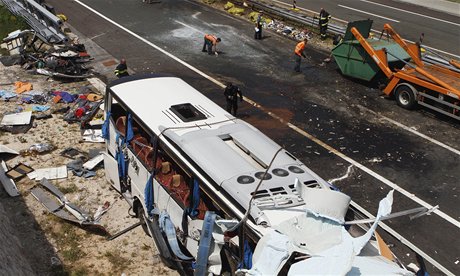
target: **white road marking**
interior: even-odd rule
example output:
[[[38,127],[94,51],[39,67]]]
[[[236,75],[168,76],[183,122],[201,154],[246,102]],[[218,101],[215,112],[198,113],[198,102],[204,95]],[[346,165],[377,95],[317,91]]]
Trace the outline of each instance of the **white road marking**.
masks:
[[[191,26],[179,21],[175,20],[175,22],[182,25],[195,31],[201,34],[205,35],[206,33]]]
[[[293,130],[331,152],[362,170],[392,188],[424,207],[430,209],[434,207],[426,202],[387,179],[335,149],[320,140],[304,130],[286,121],[277,115],[268,110],[259,104],[246,97],[243,97],[246,102],[258,108],[266,113],[273,118],[286,125]],[[137,34],[102,14],[89,6],[78,0],[74,1],[83,6],[107,21],[135,37],[186,67],[224,89],[225,85],[221,82],[210,76],[193,66],[189,64],[170,53],[160,47]],[[460,229],[460,222],[438,209],[433,212],[439,216]]]
[[[460,59],[460,55],[456,55],[452,53],[451,53],[435,48],[425,45],[423,45],[423,47],[428,48],[435,51],[442,53],[446,55]],[[309,12],[314,14],[318,14],[318,12],[311,10],[299,7],[298,8],[298,9]],[[272,0],[272,2],[274,2],[285,5],[286,6],[290,6],[292,5],[281,1],[276,0]],[[334,17],[333,20],[336,21],[338,21],[347,24],[349,21]],[[376,33],[380,33],[380,31],[372,29],[372,31]],[[405,39],[403,40],[413,43],[413,41],[412,41]]]
[[[198,17],[201,13],[202,12],[197,12],[191,16],[195,19],[199,18]]]
[[[379,222],[378,225],[387,232],[391,235],[410,248],[418,254],[425,260],[429,262],[436,267],[442,272],[446,275],[453,276],[455,275],[438,262],[431,257],[411,242],[405,238],[393,229],[387,225],[383,222]],[[370,213],[365,209],[352,200],[350,204],[350,205],[355,208],[362,213],[370,218],[375,218],[375,216]]]
[[[300,129],[291,123],[285,122],[282,118],[267,110],[258,104],[244,96],[245,101],[262,110],[275,119],[286,125],[300,134],[332,152],[345,160],[361,169],[365,168],[370,175],[374,174],[379,177],[377,179],[381,180],[382,179],[389,183],[393,185],[389,187],[398,187],[394,189],[400,191],[400,187],[370,170],[348,157],[329,146],[310,134]],[[224,88],[224,84],[185,62],[156,45],[126,28],[92,8],[78,0],[75,0],[75,2],[86,8],[112,24],[125,31],[134,37],[135,37],[181,64],[198,74],[219,86],[219,87]],[[433,212],[460,228],[460,223],[438,209]],[[415,195],[405,192],[411,196],[409,198],[415,201],[416,199],[424,203],[422,206],[432,209],[432,206],[418,198]],[[431,263],[440,269],[443,268],[439,263],[430,258],[425,258]],[[424,253],[422,251],[409,242],[405,242],[409,247],[418,251],[418,253]],[[394,230],[387,226],[386,227],[386,231],[395,232]],[[362,207],[363,213],[371,215],[364,209]],[[382,222],[381,225],[385,225]]]
[[[94,39],[104,35],[107,34],[105,32],[94,36],[88,39],[93,40],[94,40]]]
[[[365,110],[370,113],[380,118],[397,126],[418,136],[451,152],[455,154],[460,155],[460,150],[458,150],[439,141],[424,134],[419,132],[416,130],[412,128],[402,124],[396,121],[378,113],[367,108],[361,105],[357,105],[359,108]]]
[[[346,6],[339,4],[338,5],[338,6],[343,8],[355,11],[376,17],[384,19],[398,23],[400,23],[400,21],[386,17],[375,14],[361,10]]]
[[[457,26],[460,26],[460,24],[458,23],[453,22],[441,19],[426,15],[398,8],[370,1],[366,0],[361,0],[359,1],[363,2],[380,6],[395,10],[411,14],[427,18],[438,21]]]

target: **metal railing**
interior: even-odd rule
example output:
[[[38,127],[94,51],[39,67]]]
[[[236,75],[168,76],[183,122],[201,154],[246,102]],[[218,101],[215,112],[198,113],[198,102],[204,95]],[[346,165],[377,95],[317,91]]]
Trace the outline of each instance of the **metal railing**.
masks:
[[[299,12],[273,5],[268,4],[262,1],[247,0],[243,1],[237,0],[233,2],[235,2],[241,5],[245,2],[251,7],[256,10],[261,10],[269,14],[283,19],[291,22],[295,24],[303,26],[318,27],[319,25],[319,20],[313,16],[308,16]],[[423,61],[430,64],[435,64],[444,66],[452,70],[459,72],[460,70],[452,66],[445,59],[438,57],[441,55],[431,55],[427,54],[422,57]],[[327,32],[334,35],[340,34],[340,35],[344,36],[346,31],[346,26],[337,25],[329,22]]]

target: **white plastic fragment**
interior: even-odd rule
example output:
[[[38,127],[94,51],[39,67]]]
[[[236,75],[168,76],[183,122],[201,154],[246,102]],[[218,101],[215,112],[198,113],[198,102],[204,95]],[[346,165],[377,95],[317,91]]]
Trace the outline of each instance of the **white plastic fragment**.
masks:
[[[30,111],[25,112],[17,113],[5,115],[4,116],[0,124],[3,125],[27,125],[29,124],[31,119],[32,114],[33,113]]]

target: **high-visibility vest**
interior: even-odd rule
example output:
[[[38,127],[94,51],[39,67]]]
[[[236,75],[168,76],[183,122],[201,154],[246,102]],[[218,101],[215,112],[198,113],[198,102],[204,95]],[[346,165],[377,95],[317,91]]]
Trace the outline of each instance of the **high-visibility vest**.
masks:
[[[204,38],[207,40],[211,41],[213,45],[216,45],[217,43],[217,37],[209,34],[206,34]]]
[[[321,26],[325,26],[327,25],[329,20],[331,17],[331,15],[326,11],[322,11],[324,12],[320,12],[319,17],[319,23]]]
[[[295,50],[295,54],[299,56],[301,56],[305,48],[306,44],[307,43],[303,41],[301,42],[300,42],[296,45]]]

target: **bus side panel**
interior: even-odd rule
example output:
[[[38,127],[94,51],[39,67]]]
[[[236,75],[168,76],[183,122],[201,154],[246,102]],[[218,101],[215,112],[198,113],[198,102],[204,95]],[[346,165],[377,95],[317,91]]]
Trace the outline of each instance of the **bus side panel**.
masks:
[[[118,164],[116,160],[110,155],[108,154],[104,154],[104,161],[105,173],[107,181],[119,192],[121,191],[119,176],[118,171]]]
[[[172,221],[176,228],[182,230],[182,220],[183,210],[170,195],[162,186],[158,181],[154,180],[154,201],[160,211],[165,210],[167,211]]]
[[[140,199],[143,206],[145,201],[144,190],[150,174],[144,166],[141,161],[137,159],[133,153],[129,149],[128,151],[129,162],[128,169],[128,175],[131,180],[131,192],[132,196]],[[136,170],[135,166],[137,168],[137,172]],[[145,211],[145,205],[144,208]]]
[[[112,119],[110,119],[109,132],[109,141],[106,141],[108,149],[108,152],[113,156],[115,156],[116,152],[117,145],[116,144],[116,135],[115,124],[114,124]]]

